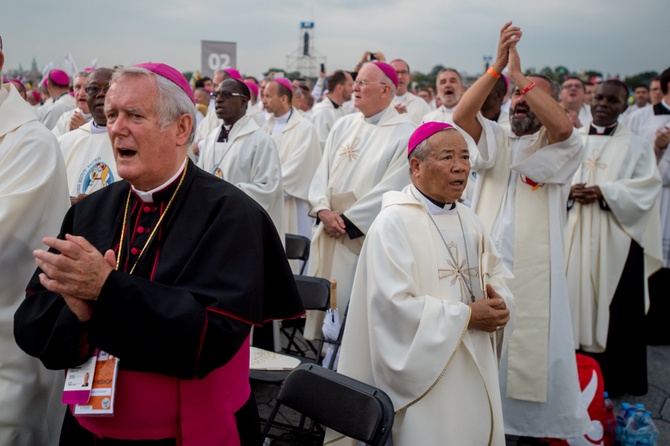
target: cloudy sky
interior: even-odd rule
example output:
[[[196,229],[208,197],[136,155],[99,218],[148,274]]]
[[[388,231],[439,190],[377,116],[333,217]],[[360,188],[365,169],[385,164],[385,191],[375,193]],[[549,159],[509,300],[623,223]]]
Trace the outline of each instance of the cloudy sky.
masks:
[[[426,72],[439,63],[472,74],[481,73],[484,55],[495,55],[500,27],[508,20],[521,27],[524,35],[518,47],[523,68],[538,68],[563,65],[572,71],[595,69],[607,74],[624,76],[652,70],[661,71],[670,64],[670,47],[663,35],[670,12],[669,0],[534,0],[281,0],[232,1],[220,0],[125,0],[83,2],[70,0],[23,2],[0,0],[0,30],[5,46],[5,68],[29,67],[34,56],[40,68],[51,60],[58,67],[69,53],[81,69],[97,58],[98,66],[125,65],[149,61],[168,63],[183,71],[200,70],[200,41],[205,40],[237,42],[238,68],[245,74],[258,75],[268,67],[286,67],[288,55],[299,47],[300,21],[314,21],[315,48],[327,58],[328,71],[338,68],[352,69],[365,50],[382,51],[388,59],[402,58],[408,61],[412,70]]]

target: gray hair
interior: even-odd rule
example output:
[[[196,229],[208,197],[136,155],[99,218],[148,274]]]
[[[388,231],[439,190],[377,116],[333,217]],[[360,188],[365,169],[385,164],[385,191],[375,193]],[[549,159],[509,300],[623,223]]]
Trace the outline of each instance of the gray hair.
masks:
[[[157,98],[155,102],[155,110],[158,117],[158,123],[162,130],[185,114],[191,115],[193,124],[186,145],[192,144],[195,136],[196,125],[195,106],[188,95],[176,84],[170,80],[162,76],[157,75],[151,71],[140,67],[124,67],[116,69],[110,81],[110,86],[124,76],[130,76],[135,77],[146,76],[150,78],[155,82],[157,93]]]
[[[75,74],[74,78],[79,77],[89,78],[87,77],[94,71],[80,70]]]
[[[425,161],[430,151],[434,149],[429,143],[430,138],[437,133],[444,131],[454,131],[459,132],[456,128],[450,127],[452,128],[446,128],[435,133],[429,137],[420,142],[414,149],[410,154],[408,158],[408,163],[412,158],[416,158],[421,161]],[[409,168],[410,176],[412,172],[411,164]]]
[[[391,88],[391,92],[390,96],[392,100],[396,95],[397,88],[391,79],[380,69],[381,75],[380,81]],[[374,62],[368,62],[363,65],[364,66],[372,63]]]

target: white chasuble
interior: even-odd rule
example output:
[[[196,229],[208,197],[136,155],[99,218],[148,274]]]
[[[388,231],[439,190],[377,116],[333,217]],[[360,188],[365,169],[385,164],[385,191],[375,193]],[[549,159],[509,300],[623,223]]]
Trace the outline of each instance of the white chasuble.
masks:
[[[597,353],[605,351],[609,324],[609,307],[617,287],[627,259],[631,240],[635,240],[644,250],[646,279],[662,265],[660,219],[657,199],[661,188],[661,179],[656,166],[655,157],[651,144],[619,125],[612,136],[588,135],[588,127],[581,131],[585,148],[584,159],[579,170],[575,173],[572,184],[584,183],[588,186],[599,186],[609,210],[602,210],[598,202],[584,205],[576,202],[569,211],[566,229],[566,266],[570,298],[575,348]],[[648,292],[645,286],[645,301],[648,309]]]
[[[566,202],[571,180],[581,160],[583,145],[576,129],[566,141],[548,145],[545,128],[533,134],[520,137],[477,114],[483,130],[476,149],[471,154],[472,167],[478,174],[473,201],[473,208],[489,231],[505,263],[515,276],[512,289],[517,307],[515,331],[510,340],[508,352],[501,361],[500,378],[507,434],[538,437],[569,438],[583,435],[590,427],[588,414],[579,404],[580,389],[578,380],[575,355],[571,336],[572,330],[564,263],[564,233]]]
[[[312,109],[312,115],[311,120],[317,132],[322,152],[324,150],[327,138],[332,128],[337,120],[345,115],[344,109],[342,106],[335,108],[332,101],[327,97],[320,102],[314,105]]]
[[[308,195],[311,182],[321,159],[321,149],[316,132],[310,121],[294,109],[281,133],[272,136],[278,149],[284,195],[283,225],[285,233],[298,234],[311,238],[311,219],[308,215],[309,210]],[[262,129],[267,133],[271,133],[276,120],[272,114]]]
[[[396,412],[392,435],[393,446],[470,445],[505,445],[498,379],[498,358],[496,352],[496,336],[508,337],[514,326],[515,305],[509,287],[513,276],[504,265],[482,223],[470,209],[460,204],[452,210],[440,209],[428,202],[412,184],[400,192],[385,193],[383,208],[366,237],[354,283],[338,372],[380,388],[390,396]],[[504,329],[493,334],[468,328],[470,316],[470,287],[476,300],[483,299],[481,272],[487,276],[487,281],[504,299],[513,317]],[[490,256],[485,265],[479,262],[483,252]],[[330,432],[328,438],[338,438],[338,433]]]
[[[226,142],[216,142],[220,131],[220,127],[213,130],[207,135],[201,150],[197,165],[208,172],[235,185],[260,204],[268,213],[272,219],[279,234],[284,234],[283,223],[283,193],[281,177],[281,168],[278,153],[274,140],[262,131],[253,117],[245,115],[232,126]]]
[[[92,133],[92,121],[89,122],[78,128],[59,137],[58,139],[65,161],[68,180],[69,195],[75,197],[79,194],[90,194],[120,179],[117,170],[112,145],[107,132],[97,133]]]
[[[381,208],[382,193],[392,190],[400,190],[409,183],[409,166],[407,160],[407,146],[409,138],[415,127],[405,114],[399,115],[391,104],[383,113],[378,124],[372,124],[359,113],[346,116],[337,121],[328,138],[325,151],[310,187],[309,200],[312,207],[310,213],[314,218],[320,210],[327,209],[343,213],[362,233],[366,233]],[[363,236],[351,241],[346,234],[336,239],[325,235],[322,223],[314,227],[309,266],[309,275],[338,280],[338,309],[342,315],[346,309]]]
[[[42,242],[43,236],[57,236],[62,219],[70,205],[68,195],[64,162],[55,137],[38,120],[32,108],[19,94],[12,84],[1,84],[0,89],[0,285],[0,395],[0,445],[57,445],[65,407],[60,402],[63,384],[63,371],[47,370],[37,358],[30,357],[19,348],[14,338],[14,313],[25,297],[25,288],[36,268],[32,252],[37,248],[46,249]]]
[[[415,125],[419,125],[423,123],[423,117],[432,111],[427,102],[422,98],[413,94],[408,91],[402,96],[395,96],[392,104],[401,104],[405,106],[407,111],[406,112],[410,117],[412,121]]]

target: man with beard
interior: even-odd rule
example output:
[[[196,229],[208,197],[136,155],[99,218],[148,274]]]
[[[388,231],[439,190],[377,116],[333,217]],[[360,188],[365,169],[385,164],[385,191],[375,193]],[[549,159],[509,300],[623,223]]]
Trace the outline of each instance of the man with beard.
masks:
[[[580,389],[577,374],[564,265],[564,244],[563,239],[567,197],[572,178],[581,161],[582,147],[581,138],[558,101],[558,89],[546,78],[536,75],[523,76],[516,45],[522,33],[508,22],[501,30],[497,56],[494,65],[475,82],[464,95],[454,115],[454,121],[476,141],[478,150],[471,157],[472,166],[478,173],[472,207],[483,221],[506,265],[515,275],[512,290],[517,307],[516,327],[500,365],[500,378],[506,434],[536,437],[570,438],[581,436],[590,428],[588,413],[579,406]],[[510,130],[503,130],[498,124],[483,118],[479,110],[507,64],[509,77],[516,86],[510,110]]]
[[[71,203],[75,203],[87,195],[113,183],[119,179],[111,143],[107,133],[107,119],[104,112],[105,100],[113,70],[109,68],[98,68],[87,79],[85,91],[86,95],[87,107],[93,117],[91,121],[80,127],[59,137],[59,142],[65,161],[68,179],[68,185]]]
[[[249,89],[243,81],[231,78],[222,81],[215,95],[217,116],[224,124],[210,132],[205,139],[197,165],[208,172],[235,185],[261,205],[271,217],[279,233],[283,235],[283,192],[280,161],[274,140],[260,128],[255,119],[247,113],[247,104],[250,98]]]
[[[456,69],[450,68],[445,68],[439,72],[436,81],[437,95],[441,101],[442,105],[434,111],[427,114],[423,117],[423,122],[429,122],[433,121],[438,122],[453,123],[453,114],[462,96],[463,87],[462,84],[462,78],[460,74]]]

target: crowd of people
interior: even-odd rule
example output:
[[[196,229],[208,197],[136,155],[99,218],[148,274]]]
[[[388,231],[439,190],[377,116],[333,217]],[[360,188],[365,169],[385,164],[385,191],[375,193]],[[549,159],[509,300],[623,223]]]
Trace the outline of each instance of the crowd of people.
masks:
[[[261,445],[259,420],[248,378],[250,344],[273,350],[272,321],[305,316],[292,275],[299,270],[285,258],[284,234],[300,234],[312,240],[307,274],[337,281],[339,313],[348,314],[337,371],[380,388],[390,396],[396,411],[391,441],[395,446],[421,444],[504,445],[512,436],[523,446],[587,437],[596,443],[603,439],[603,426],[589,414],[577,370],[577,355],[592,357],[602,372],[602,386],[613,396],[647,393],[646,344],[670,344],[664,321],[670,307],[664,300],[670,273],[670,67],[648,85],[628,86],[616,78],[594,83],[569,75],[559,83],[540,74],[526,74],[521,64],[522,30],[508,22],[502,27],[495,61],[468,87],[455,67],[439,71],[435,87],[413,91],[408,61],[366,51],[353,69],[323,70],[315,83],[269,75],[259,80],[230,67],[189,82],[175,68],[159,63],[86,69],[71,76],[58,68],[47,72],[39,94],[17,79],[0,83],[0,274],[1,280],[0,445]],[[95,389],[110,358],[115,358],[112,390],[97,401],[87,386]],[[350,443],[336,432],[327,432],[326,444]],[[0,39],[0,73],[5,62]]]

